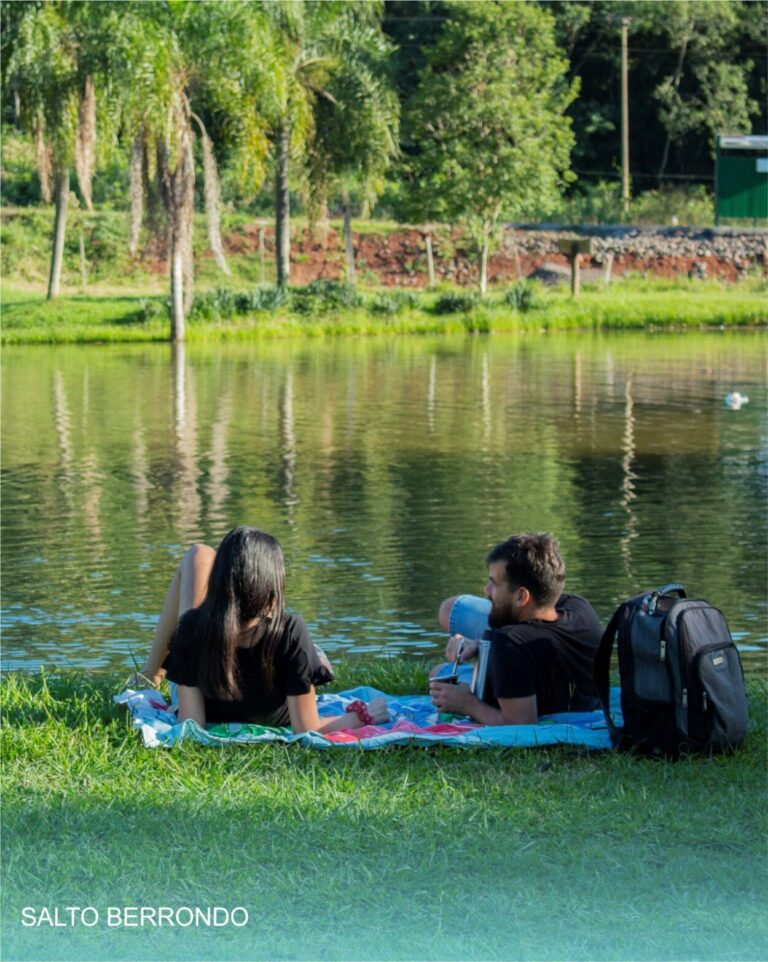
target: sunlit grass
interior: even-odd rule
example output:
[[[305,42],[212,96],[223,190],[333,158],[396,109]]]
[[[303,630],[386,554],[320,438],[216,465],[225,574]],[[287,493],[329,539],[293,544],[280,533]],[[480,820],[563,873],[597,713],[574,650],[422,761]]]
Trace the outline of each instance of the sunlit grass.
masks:
[[[526,311],[515,310],[505,301],[505,288],[493,289],[485,299],[465,310],[447,314],[434,314],[434,303],[447,290],[413,292],[415,305],[389,315],[375,313],[372,306],[377,292],[364,293],[361,306],[304,315],[287,306],[219,320],[189,320],[187,335],[190,340],[228,340],[307,336],[516,332],[556,330],[734,328],[764,326],[768,323],[768,300],[764,283],[755,278],[730,286],[714,281],[652,282],[642,279],[617,280],[610,288],[588,287],[575,302],[567,290],[536,288],[532,306]],[[6,286],[3,291],[2,334],[3,343],[59,343],[166,340],[170,333],[165,306],[168,296],[146,291],[132,294],[116,292],[62,297],[50,302],[22,287]],[[156,315],[147,318],[144,309],[146,304],[156,304]]]
[[[4,809],[4,958],[327,959],[764,959],[768,936],[762,896],[766,887],[765,828],[766,685],[751,684],[751,732],[746,747],[732,757],[690,759],[677,763],[641,761],[611,753],[592,754],[566,749],[487,751],[396,749],[369,753],[341,750],[322,752],[277,745],[212,749],[186,743],[172,750],[146,750],[110,697],[120,681],[113,676],[6,674],[2,677]],[[247,906],[252,920],[245,930],[21,929],[18,913],[24,905],[154,905]],[[424,667],[396,661],[341,669],[339,686],[368,683],[393,692],[424,690]]]

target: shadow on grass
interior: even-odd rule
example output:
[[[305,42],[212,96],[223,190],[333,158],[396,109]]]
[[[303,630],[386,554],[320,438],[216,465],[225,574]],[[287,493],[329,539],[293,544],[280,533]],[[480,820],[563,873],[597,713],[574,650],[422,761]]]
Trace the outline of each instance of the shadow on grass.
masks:
[[[748,843],[731,852],[700,850],[662,824],[640,834],[579,833],[553,815],[537,820],[531,810],[517,824],[508,817],[478,822],[476,795],[438,808],[434,792],[424,792],[425,805],[388,812],[348,786],[338,799],[321,794],[323,804],[313,804],[312,792],[303,797],[264,794],[255,771],[253,804],[229,804],[212,794],[199,798],[193,785],[180,783],[164,802],[144,797],[139,784],[135,801],[99,802],[97,797],[47,802],[33,797],[6,816],[5,859],[15,867],[4,896],[5,958],[216,959],[308,958],[325,959],[466,959],[566,958],[573,959],[760,959],[766,946],[766,919],[753,889],[757,855]],[[249,923],[242,929],[115,928],[21,929],[22,906],[93,905],[105,920],[108,906],[245,907]]]

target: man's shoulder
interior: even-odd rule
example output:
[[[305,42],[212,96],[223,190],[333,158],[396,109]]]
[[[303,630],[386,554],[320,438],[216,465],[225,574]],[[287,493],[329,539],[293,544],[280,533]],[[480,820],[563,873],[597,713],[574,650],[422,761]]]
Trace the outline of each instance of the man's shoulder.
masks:
[[[575,594],[563,594],[555,605],[559,620],[551,622],[538,620],[505,626],[491,632],[491,638],[498,636],[509,642],[524,645],[549,640],[555,637],[586,641],[593,644],[598,644],[602,633],[602,627],[594,609],[587,599]]]
[[[597,615],[593,606],[585,597],[577,594],[563,594],[556,604],[556,610],[561,614],[574,614],[586,616],[593,618],[597,620]]]

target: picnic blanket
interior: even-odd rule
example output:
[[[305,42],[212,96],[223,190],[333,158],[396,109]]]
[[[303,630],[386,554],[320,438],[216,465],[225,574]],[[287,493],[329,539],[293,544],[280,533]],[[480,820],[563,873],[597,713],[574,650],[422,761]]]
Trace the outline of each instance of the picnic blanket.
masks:
[[[115,702],[125,705],[131,716],[133,727],[139,730],[146,747],[170,747],[182,740],[191,740],[207,745],[229,745],[271,742],[296,743],[313,748],[327,749],[333,747],[371,750],[396,745],[443,745],[465,748],[529,747],[559,745],[581,746],[592,749],[609,749],[611,745],[602,712],[574,713],[544,716],[534,725],[482,726],[466,718],[438,715],[427,694],[390,695],[370,687],[364,686],[337,693],[318,695],[318,710],[321,717],[343,714],[346,705],[359,698],[367,701],[378,696],[386,698],[391,722],[322,734],[317,732],[293,733],[289,728],[273,728],[252,724],[211,724],[203,728],[192,720],[178,721],[175,705],[168,703],[161,693],[153,689],[137,690],[128,689],[115,697]],[[611,692],[614,713],[619,714],[619,689]]]

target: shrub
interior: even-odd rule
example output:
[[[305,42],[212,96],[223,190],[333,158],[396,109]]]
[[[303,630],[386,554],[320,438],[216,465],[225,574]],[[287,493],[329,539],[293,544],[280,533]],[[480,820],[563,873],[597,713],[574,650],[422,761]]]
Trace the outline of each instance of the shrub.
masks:
[[[353,286],[347,283],[327,280],[315,280],[306,286],[299,288],[292,288],[291,293],[292,304],[301,313],[309,314],[344,308],[357,307],[362,303],[362,297]]]
[[[236,295],[236,310],[238,314],[245,314],[253,312],[272,311],[282,306],[290,305],[291,297],[289,291],[285,288],[264,286]]]
[[[533,308],[538,306],[538,300],[536,287],[532,282],[521,280],[505,291],[504,296],[504,301],[507,305],[520,312],[524,313]]]
[[[237,303],[238,295],[231,290],[220,288],[216,290],[195,295],[189,315],[190,320],[219,320],[223,317],[231,317],[237,313]]]
[[[438,315],[469,312],[478,302],[478,295],[473,293],[457,292],[448,292],[439,296],[432,308],[432,312]]]
[[[417,295],[411,291],[390,291],[382,292],[374,296],[370,302],[369,307],[372,313],[383,315],[395,315],[405,309],[413,309],[419,307],[419,300]]]
[[[146,299],[139,302],[138,320],[145,325],[149,325],[157,321],[165,321],[170,319],[171,313],[171,304],[169,300],[164,301],[157,299]]]

